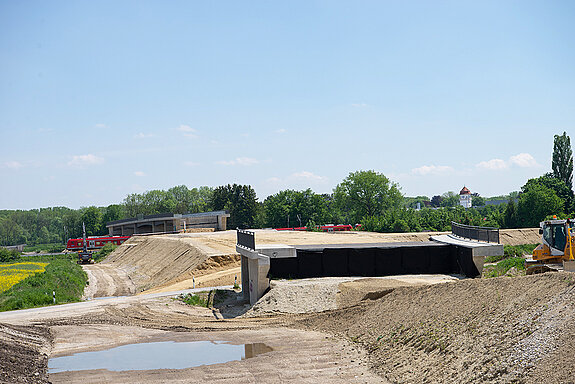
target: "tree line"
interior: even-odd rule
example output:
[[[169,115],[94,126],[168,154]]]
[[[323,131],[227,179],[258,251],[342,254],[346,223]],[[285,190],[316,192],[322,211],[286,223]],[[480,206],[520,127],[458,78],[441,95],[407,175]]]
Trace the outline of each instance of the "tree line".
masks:
[[[575,202],[572,186],[573,161],[569,135],[564,134],[554,136],[552,171],[536,178],[530,179],[517,191],[505,196],[495,197],[509,201],[497,206],[483,204],[488,200],[478,195],[473,197],[474,207],[465,209],[459,205],[459,196],[452,191],[429,198],[425,196],[407,197],[402,195],[400,186],[374,170],[352,172],[328,194],[318,194],[309,189],[299,191],[287,189],[276,193],[259,202],[255,190],[249,185],[230,184],[213,188],[204,186],[191,189],[184,185],[176,186],[167,190],[155,190],[127,195],[123,202],[105,207],[84,207],[77,210],[64,207],[43,208],[24,211],[20,210],[0,210],[0,245],[54,243],[63,243],[67,239],[81,236],[83,222],[88,236],[107,234],[106,224],[111,221],[143,215],[167,213],[195,213],[216,210],[227,210],[231,213],[227,228],[270,228],[307,226],[311,229],[320,224],[361,224],[364,230],[381,232],[436,231],[449,231],[451,221],[467,224],[507,228],[536,227],[542,219],[556,214],[559,218],[572,217],[575,210]],[[414,209],[418,204],[421,209]]]

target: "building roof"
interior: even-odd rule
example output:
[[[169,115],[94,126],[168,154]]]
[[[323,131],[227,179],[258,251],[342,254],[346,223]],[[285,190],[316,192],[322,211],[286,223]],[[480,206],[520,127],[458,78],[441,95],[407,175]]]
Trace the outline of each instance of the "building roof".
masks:
[[[460,193],[460,195],[466,195],[471,194],[470,190],[464,186],[461,190]]]

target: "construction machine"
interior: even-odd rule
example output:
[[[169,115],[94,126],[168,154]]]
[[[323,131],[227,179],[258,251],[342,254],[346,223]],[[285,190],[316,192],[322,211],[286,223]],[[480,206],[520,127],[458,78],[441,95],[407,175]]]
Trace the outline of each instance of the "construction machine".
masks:
[[[542,236],[542,243],[534,249],[532,259],[526,260],[526,266],[527,274],[541,273],[549,271],[568,270],[575,271],[575,219],[565,219],[563,220],[553,219],[541,222],[539,232]]]
[[[93,263],[92,252],[88,250],[88,248],[87,243],[88,245],[86,234],[85,225],[83,222],[83,243],[82,250],[78,251],[78,259],[77,263],[80,264],[89,264]]]

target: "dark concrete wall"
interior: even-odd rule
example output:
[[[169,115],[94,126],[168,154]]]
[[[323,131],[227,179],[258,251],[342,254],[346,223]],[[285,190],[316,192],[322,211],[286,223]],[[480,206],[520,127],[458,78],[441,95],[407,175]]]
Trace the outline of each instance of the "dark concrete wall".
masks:
[[[274,278],[293,278],[361,276],[367,277],[400,275],[405,274],[462,274],[472,278],[480,274],[472,261],[472,249],[447,244],[440,246],[410,246],[362,248],[326,248],[322,250],[303,250],[297,249],[297,258],[271,258],[269,277]]]

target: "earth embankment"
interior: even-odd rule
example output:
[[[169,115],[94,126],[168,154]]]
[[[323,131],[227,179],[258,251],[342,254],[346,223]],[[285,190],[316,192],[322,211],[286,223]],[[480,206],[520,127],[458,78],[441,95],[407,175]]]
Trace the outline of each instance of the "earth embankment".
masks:
[[[566,383],[572,381],[573,357],[568,351],[575,346],[571,324],[575,321],[575,278],[573,274],[563,272],[513,278],[506,277],[490,279],[466,279],[455,283],[397,288],[375,301],[367,300],[354,307],[314,315],[303,321],[302,325],[308,328],[337,334],[360,343],[369,351],[373,369],[379,374],[393,382],[410,383],[436,382],[447,383],[510,383],[514,382],[549,383]]]
[[[102,263],[124,271],[135,285],[137,293],[160,287],[168,287],[184,280],[190,280],[195,276],[199,276],[218,271],[224,268],[239,267],[239,255],[223,255],[195,244],[191,241],[175,237],[153,236],[144,237],[136,236],[128,240],[106,258]]]
[[[120,270],[129,277],[130,282],[134,284],[136,292],[146,291],[151,292],[170,291],[205,286],[232,285],[239,276],[240,256],[235,251],[236,231],[224,231],[209,233],[188,233],[172,235],[136,236],[131,238],[105,259],[102,264],[111,266]],[[382,243],[391,242],[428,242],[431,236],[446,233],[444,232],[393,233],[353,232],[339,232],[333,233],[263,230],[256,230],[256,245],[276,244],[299,245],[322,244]],[[538,229],[522,229],[500,230],[501,243],[507,245],[532,244],[540,242]]]

